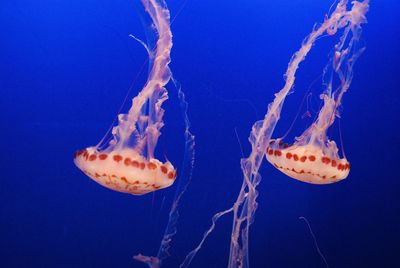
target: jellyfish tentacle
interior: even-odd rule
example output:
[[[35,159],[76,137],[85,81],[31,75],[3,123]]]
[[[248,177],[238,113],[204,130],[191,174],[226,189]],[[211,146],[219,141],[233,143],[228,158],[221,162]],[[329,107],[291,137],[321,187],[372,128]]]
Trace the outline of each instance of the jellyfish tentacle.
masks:
[[[133,38],[135,40],[141,44],[146,50],[148,54],[149,58],[154,58],[154,56],[153,52],[148,46],[148,45],[139,38],[133,35],[134,34],[129,34],[129,37]]]

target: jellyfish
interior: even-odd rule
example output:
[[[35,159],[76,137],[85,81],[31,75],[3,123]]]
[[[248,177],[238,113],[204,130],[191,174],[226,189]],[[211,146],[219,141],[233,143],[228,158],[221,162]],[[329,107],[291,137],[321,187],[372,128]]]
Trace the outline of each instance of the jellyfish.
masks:
[[[168,187],[174,183],[177,173],[173,165],[168,161],[163,163],[154,157],[154,153],[163,123],[163,117],[164,111],[161,107],[164,101],[168,100],[168,93],[165,86],[171,79],[176,89],[185,128],[184,137],[185,142],[183,159],[177,185],[171,207],[167,224],[156,256],[148,256],[140,254],[133,256],[135,260],[143,262],[152,268],[161,267],[162,261],[168,257],[172,239],[177,231],[178,211],[179,203],[191,180],[193,171],[195,138],[190,129],[190,122],[187,114],[188,104],[185,100],[185,96],[179,83],[173,77],[169,67],[172,44],[172,35],[170,27],[170,14],[166,4],[163,0],[142,0],[145,10],[151,17],[158,39],[154,49],[150,48],[142,41],[131,35],[145,47],[149,55],[150,63],[150,71],[146,84],[139,94],[133,99],[131,108],[127,114],[118,114],[118,125],[112,129],[113,137],[105,149],[102,149],[102,141],[96,146],[87,148],[76,152],[74,159],[75,164],[87,175],[95,181],[111,190],[136,195],[141,195]]]
[[[76,152],[74,159],[76,166],[92,179],[101,185],[115,191],[137,195],[141,195],[171,186],[175,180],[177,173],[172,163],[168,161],[162,162],[154,157],[154,152],[158,139],[161,134],[160,129],[164,126],[163,119],[164,111],[161,104],[168,99],[168,93],[165,86],[171,79],[171,73],[168,65],[170,61],[170,53],[172,46],[172,35],[169,22],[169,11],[154,0],[142,0],[145,9],[152,19],[154,28],[159,36],[154,49],[148,47],[142,42],[148,52],[151,66],[146,84],[137,96],[133,98],[132,105],[127,114],[118,114],[118,124],[112,130],[113,137],[106,148],[102,149],[101,144]]]
[[[349,87],[353,76],[353,64],[363,50],[356,47],[361,34],[361,25],[366,23],[366,13],[369,7],[369,1],[352,1],[349,8],[347,0],[340,0],[333,11],[328,15],[323,23],[314,27],[313,31],[306,37],[300,48],[291,58],[285,76],[285,86],[275,94],[274,100],[268,105],[268,109],[263,120],[258,121],[253,125],[249,138],[251,146],[251,152],[249,156],[241,159],[241,167],[243,174],[243,182],[237,198],[232,207],[213,215],[211,227],[205,232],[201,241],[196,248],[189,253],[181,267],[187,267],[200,249],[206,239],[214,229],[218,219],[228,213],[233,212],[233,221],[231,234],[228,267],[233,268],[239,267],[246,268],[250,266],[248,256],[249,229],[253,221],[257,206],[257,187],[261,180],[259,170],[265,155],[267,160],[280,170],[291,177],[305,182],[322,184],[338,181],[345,178],[349,174],[350,165],[346,159],[338,157],[338,150],[335,142],[328,139],[326,133],[327,129],[332,125],[343,95]],[[277,123],[285,100],[293,86],[296,72],[300,64],[305,58],[319,37],[325,34],[329,36],[339,35],[340,32],[339,42],[335,45],[333,55],[324,70],[326,88],[321,97],[324,103],[315,122],[290,146],[286,144],[280,139],[271,139]],[[340,83],[337,88],[333,89],[332,77],[334,73],[338,76]]]
[[[346,177],[350,166],[346,159],[338,159],[336,143],[327,139],[326,131],[333,122],[335,113],[343,95],[349,87],[351,82],[353,65],[362,50],[357,50],[356,44],[361,34],[361,25],[366,23],[366,13],[369,7],[369,0],[353,1],[348,9],[348,0],[340,0],[331,14],[305,38],[300,48],[291,58],[285,76],[285,85],[275,96],[274,100],[269,104],[267,112],[263,120],[257,122],[253,125],[249,140],[253,149],[248,158],[241,159],[241,166],[244,177],[242,187],[234,206],[231,239],[230,255],[228,267],[249,267],[248,250],[249,229],[254,217],[257,207],[256,199],[258,194],[256,188],[261,180],[259,169],[268,150],[267,160],[277,160],[277,158],[268,158],[272,149],[274,157],[287,157],[283,150],[291,150],[292,156],[291,160],[299,164],[291,174],[287,169],[295,168],[290,162],[283,161],[276,164],[282,172],[285,168],[285,173],[296,179],[313,183],[322,183],[318,174],[327,177],[331,175],[331,180],[339,180]],[[339,37],[339,43],[335,45],[334,57],[330,61],[334,63],[326,66],[332,67],[334,72],[339,76],[340,84],[337,90],[332,90],[332,80],[327,81],[327,87],[321,97],[325,101],[316,121],[297,139],[295,144],[291,146],[282,145],[281,140],[270,140],[279,119],[285,99],[292,88],[295,81],[295,75],[299,65],[305,58],[318,38],[326,33],[331,36],[341,33]],[[337,166],[346,166],[339,171],[332,172],[332,161],[336,161]],[[329,75],[329,69],[325,68],[326,77],[333,79]],[[301,170],[313,172],[313,174],[304,175]],[[317,164],[317,156],[321,159],[323,165]],[[294,160],[294,152],[299,159]]]
[[[326,31],[328,35],[334,35],[340,26],[345,28],[338,42],[334,47],[328,62],[324,69],[323,75],[323,79],[325,86],[325,90],[320,96],[323,102],[322,108],[320,110],[316,119],[300,136],[295,138],[294,144],[290,145],[283,142],[283,138],[273,139],[269,142],[269,145],[266,150],[266,159],[276,168],[290,177],[306,183],[317,184],[323,184],[334,183],[343,180],[348,176],[350,169],[350,164],[344,155],[341,159],[335,141],[328,138],[327,131],[334,122],[336,117],[340,116],[338,109],[340,107],[343,96],[350,86],[353,76],[353,67],[357,59],[365,49],[358,46],[361,30],[360,24],[366,22],[365,14],[368,8],[368,2],[353,2],[353,9],[347,13],[343,13],[345,6],[345,2],[339,3],[338,7],[332,15],[341,19],[336,22],[328,23],[329,19],[320,28],[311,34],[303,45],[304,47],[313,39],[317,38],[322,30]],[[339,82],[337,86],[333,84],[335,76]]]

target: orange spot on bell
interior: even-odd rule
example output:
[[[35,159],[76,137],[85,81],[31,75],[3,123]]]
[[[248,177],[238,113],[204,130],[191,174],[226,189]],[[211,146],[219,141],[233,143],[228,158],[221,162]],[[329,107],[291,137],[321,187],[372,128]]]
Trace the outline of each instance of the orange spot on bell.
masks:
[[[75,158],[83,154],[84,154],[85,151],[84,150],[80,150],[76,152],[75,151],[74,158]]]
[[[93,154],[89,156],[89,161],[93,161],[96,160],[97,156],[94,154]]]
[[[294,161],[298,161],[299,159],[299,158],[297,154],[293,154],[293,157]]]
[[[328,164],[331,162],[330,158],[326,157],[322,157],[321,160],[323,163]]]
[[[139,162],[134,160],[131,161],[131,166],[138,168],[139,166]]]
[[[100,154],[99,157],[100,160],[104,160],[109,156],[106,154]]]
[[[148,168],[152,170],[156,169],[157,165],[153,163],[152,164],[151,162],[147,164]]]
[[[307,158],[307,156],[302,156],[300,159],[301,162],[305,162]]]
[[[292,155],[289,151],[286,155],[287,160],[288,159],[291,159]]]
[[[281,156],[282,155],[281,151],[277,150],[274,152],[275,157],[276,156]]]
[[[344,168],[343,164],[339,164],[338,166],[338,170],[343,170]]]
[[[129,158],[127,158],[124,160],[124,164],[128,166],[131,164],[131,159]]]
[[[120,155],[114,155],[113,157],[114,161],[119,162],[124,158]]]
[[[172,171],[168,173],[168,178],[170,179],[174,179],[176,176],[176,172],[174,171]]]
[[[308,157],[310,161],[315,161],[316,159],[317,158],[313,155],[311,155]]]
[[[332,167],[336,167],[337,166],[337,162],[334,160],[333,159],[331,163]]]
[[[283,146],[284,150],[285,149],[289,147],[289,144],[285,143]]]
[[[351,164],[347,163],[345,164],[344,165],[344,170],[346,170],[350,169],[350,165]]]
[[[162,166],[160,167],[162,172],[166,174],[168,171],[166,167],[164,166]]]
[[[142,171],[145,167],[145,163],[140,163],[139,166],[140,164],[140,169],[142,169]]]

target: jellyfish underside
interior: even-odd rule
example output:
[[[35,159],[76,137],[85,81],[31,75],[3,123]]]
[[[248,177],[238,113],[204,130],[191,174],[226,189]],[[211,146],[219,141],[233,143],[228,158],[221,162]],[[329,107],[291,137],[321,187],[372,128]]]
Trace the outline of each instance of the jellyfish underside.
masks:
[[[76,152],[75,162],[85,174],[101,185],[115,191],[137,195],[141,195],[170,186],[174,181],[176,177],[176,171],[169,161],[163,163],[154,158],[147,159],[134,150],[129,148],[108,153],[98,151],[94,146],[89,148]]]
[[[324,184],[333,183],[346,178],[349,174],[350,166],[349,162],[344,158],[331,158],[325,155],[321,149],[322,148],[312,145],[303,145],[305,146],[294,145],[290,146],[278,139],[279,140],[271,140],[270,144],[267,149],[266,156],[267,160],[276,168],[288,176],[301,181],[314,184]]]

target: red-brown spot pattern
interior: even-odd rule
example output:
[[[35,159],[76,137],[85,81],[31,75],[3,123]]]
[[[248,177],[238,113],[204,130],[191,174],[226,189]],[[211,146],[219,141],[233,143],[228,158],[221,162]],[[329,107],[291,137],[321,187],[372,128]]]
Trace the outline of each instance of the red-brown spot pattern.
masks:
[[[303,170],[298,171],[293,168],[291,168],[291,169],[287,167],[285,168],[282,166],[278,166],[275,162],[273,165],[277,168],[283,170],[287,169],[285,170],[291,171],[297,174],[305,174],[305,173],[309,174],[313,176],[316,176],[322,179],[326,179],[326,175],[322,175],[315,173],[313,173],[309,171],[306,172]],[[329,178],[333,179],[336,179],[336,175],[335,175]]]
[[[138,168],[139,166],[139,162],[135,160],[132,160],[130,164],[131,164],[131,166]]]
[[[112,189],[139,194],[147,193],[150,190],[144,190],[143,187],[152,188],[156,190],[161,188],[161,185],[157,185],[155,184],[151,185],[144,181],[140,182],[139,180],[134,181],[133,183],[129,182],[128,178],[123,176],[119,177],[114,174],[105,174],[107,173],[100,174],[96,172],[92,173],[86,170],[82,171],[88,176],[96,179],[97,180],[107,180],[102,182]],[[131,166],[135,168],[139,168],[142,170],[146,169],[152,170],[156,170],[159,165],[157,163],[149,162],[140,162],[136,160],[132,160],[130,157],[124,158],[122,155],[116,154],[111,156],[115,162],[124,164],[126,166]],[[75,158],[79,156],[88,161],[103,160],[107,159],[109,155],[106,153],[101,153],[95,152],[91,155],[88,150],[79,150],[74,155]],[[160,165],[161,172],[167,176],[167,178],[174,180],[176,177],[176,172],[174,169],[170,170],[164,165]],[[123,181],[124,185],[122,188],[118,181],[118,180]],[[143,185],[141,190],[140,188],[142,184]],[[135,185],[140,185],[138,186],[133,186]],[[132,188],[136,187],[136,189]]]
[[[124,163],[127,167],[128,166],[131,164],[131,159],[129,158],[125,158]]]
[[[114,161],[119,162],[124,158],[120,155],[114,155],[113,157]]]
[[[100,160],[105,160],[108,156],[109,155],[102,153],[104,154],[100,154],[99,157]]]
[[[321,160],[324,164],[328,164],[332,161],[331,160],[329,157],[325,157],[325,156],[321,158]]]
[[[176,175],[176,172],[172,171],[168,173],[168,178],[171,179],[175,179]]]
[[[155,164],[150,162],[150,163],[147,164],[148,168],[151,170],[153,170],[157,168],[157,165]]]
[[[332,159],[326,156],[322,156],[321,158],[321,162],[325,164],[330,165],[333,167],[338,167],[336,168],[340,171],[350,170],[350,163],[346,162],[347,163],[338,163],[337,160]],[[288,153],[284,154],[287,159],[292,159],[295,161],[307,162],[307,159],[312,162],[316,161],[316,156],[314,155],[308,155],[310,156],[303,155],[301,156],[287,152]],[[281,150],[274,150],[269,147],[268,147],[266,151],[268,155],[279,156],[283,154]],[[279,148],[286,148],[288,147],[286,143],[284,145],[281,141],[279,144]],[[275,143],[275,141],[270,141],[270,145]],[[277,168],[279,168],[278,165]]]
[[[160,167],[162,172],[166,174],[168,171],[168,169],[164,166],[163,165]]]

